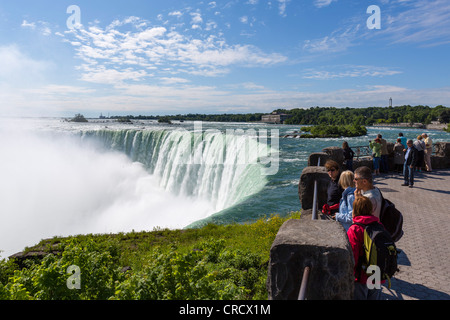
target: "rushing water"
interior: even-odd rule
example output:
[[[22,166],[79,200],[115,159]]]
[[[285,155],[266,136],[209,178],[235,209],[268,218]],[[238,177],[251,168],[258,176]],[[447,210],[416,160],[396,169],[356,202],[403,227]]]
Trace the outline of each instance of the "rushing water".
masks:
[[[0,134],[2,178],[0,182],[0,250],[4,250],[3,258],[45,238],[79,234],[121,232],[151,230],[156,227],[179,228],[198,226],[211,221],[218,223],[244,222],[275,214],[284,215],[300,209],[298,194],[298,181],[310,153],[319,151],[326,147],[342,145],[342,139],[306,139],[278,138],[299,129],[299,126],[282,126],[262,124],[222,123],[176,123],[172,125],[162,125],[152,121],[137,121],[133,125],[98,120],[83,124],[65,122],[58,119],[1,119]],[[400,129],[369,128],[367,136],[347,139],[350,146],[365,145],[380,132],[387,141],[395,141]],[[450,141],[450,134],[431,130],[430,134],[434,141]],[[401,129],[408,138],[413,138],[423,131],[412,129]]]

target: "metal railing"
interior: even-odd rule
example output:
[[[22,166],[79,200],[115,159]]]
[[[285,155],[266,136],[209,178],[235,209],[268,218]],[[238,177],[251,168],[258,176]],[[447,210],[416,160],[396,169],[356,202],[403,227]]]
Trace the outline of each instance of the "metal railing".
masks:
[[[303,273],[301,285],[299,293],[298,300],[305,300],[306,298],[306,290],[308,285],[309,275],[311,271],[311,267],[307,266],[305,268]],[[317,177],[314,181],[314,192],[312,210],[312,220],[318,220],[318,203],[317,199],[318,187]],[[317,166],[319,167],[321,163],[321,160],[319,156]]]
[[[369,146],[352,146],[354,147],[349,147],[354,151],[356,160],[358,160],[364,158],[372,158],[372,151]],[[433,144],[432,151],[432,155],[435,155],[436,153],[436,148],[437,144]]]
[[[313,220],[317,220],[318,218],[317,212],[318,208],[317,209],[318,204],[317,197],[318,188],[317,183],[317,179],[315,179],[314,184],[314,194],[313,199],[312,214],[312,218]],[[317,167],[318,166],[320,166],[321,160],[319,156]]]
[[[372,151],[369,146],[356,146],[354,147],[349,147],[354,151],[355,155],[355,157],[358,161],[361,158],[371,158],[372,156]]]
[[[304,268],[304,269],[301,286],[300,289],[299,293],[298,300],[306,300],[306,291],[308,283],[309,276],[311,269],[312,268],[308,266]]]

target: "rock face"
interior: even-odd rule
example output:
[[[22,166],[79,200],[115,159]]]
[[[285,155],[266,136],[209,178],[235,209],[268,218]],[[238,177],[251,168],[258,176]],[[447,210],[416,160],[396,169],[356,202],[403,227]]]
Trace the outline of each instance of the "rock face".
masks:
[[[340,224],[333,221],[302,219],[300,220],[289,220],[281,227],[273,244],[271,250],[268,273],[267,288],[270,300],[297,300],[303,276],[303,271],[306,266],[311,267],[306,293],[306,300],[326,300],[353,299],[353,268],[354,264],[352,252],[345,231]]]

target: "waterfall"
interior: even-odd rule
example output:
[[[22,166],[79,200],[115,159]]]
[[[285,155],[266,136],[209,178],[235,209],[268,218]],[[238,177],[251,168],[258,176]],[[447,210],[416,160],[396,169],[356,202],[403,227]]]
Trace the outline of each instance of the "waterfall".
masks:
[[[2,160],[3,173],[0,182],[0,196],[2,203],[0,231],[0,257],[6,257],[45,238],[92,233],[111,233],[150,230],[155,227],[170,228],[183,228],[225,209],[229,209],[262,190],[267,183],[267,177],[262,174],[265,164],[260,155],[267,151],[268,147],[250,134],[242,135],[238,133],[225,135],[218,131],[161,130],[160,128],[128,129],[121,127],[106,129],[94,124],[80,125],[49,120],[32,121],[29,126],[24,126],[23,119],[19,126],[14,123],[0,125],[0,143],[3,147]]]
[[[255,138],[248,135],[236,134],[229,134],[225,135],[220,132],[189,132],[185,130],[159,130],[155,129],[141,130],[132,129],[112,130],[107,129],[82,132],[82,139],[94,139],[107,149],[125,153],[132,161],[142,163],[149,173],[157,177],[161,188],[174,194],[209,201],[217,212],[243,201],[247,197],[260,191],[267,183],[266,177],[260,173],[262,166],[258,161],[258,156],[266,145],[261,145]]]

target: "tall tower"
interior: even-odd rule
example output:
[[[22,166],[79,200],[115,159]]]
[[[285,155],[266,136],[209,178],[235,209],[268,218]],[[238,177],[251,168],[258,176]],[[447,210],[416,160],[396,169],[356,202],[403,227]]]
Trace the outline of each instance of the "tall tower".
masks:
[[[393,101],[391,97],[389,101],[389,106],[392,107],[392,106]]]

